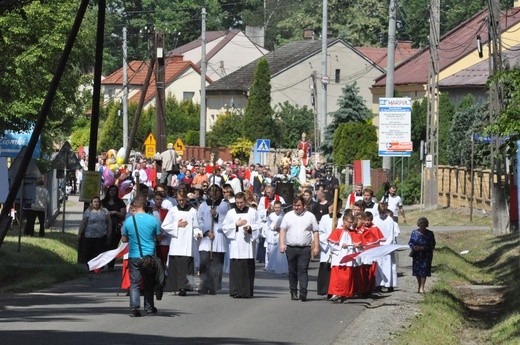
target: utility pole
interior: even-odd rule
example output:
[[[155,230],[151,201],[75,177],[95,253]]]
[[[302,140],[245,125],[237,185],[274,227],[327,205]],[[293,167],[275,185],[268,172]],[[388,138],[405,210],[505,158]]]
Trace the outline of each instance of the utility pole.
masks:
[[[327,126],[327,88],[329,80],[328,76],[327,65],[327,49],[328,27],[328,0],[323,0],[322,27],[322,78],[321,82],[322,86],[322,95],[320,121],[319,120],[320,130],[320,146],[323,141],[325,137],[325,130]]]
[[[141,113],[144,106],[144,103],[150,82],[155,66],[156,60],[154,50],[155,52],[155,41],[153,32],[150,26],[146,26],[145,29],[147,37],[148,45],[148,49],[150,61],[148,67],[147,73],[141,90],[141,94],[138,105],[135,112],[129,138],[128,140],[129,144],[125,149],[125,153],[124,162],[125,164],[129,163],[129,159],[132,146],[134,142]]]
[[[491,136],[490,144],[491,160],[491,205],[493,217],[493,233],[496,235],[502,235],[510,232],[509,219],[509,209],[505,193],[506,187],[503,185],[508,183],[508,179],[502,180],[502,175],[505,170],[505,159],[500,149],[501,141],[501,135]],[[488,0],[490,49],[490,76],[503,71],[501,50],[502,50],[501,42],[500,13],[500,4],[499,0]],[[499,81],[492,79],[490,86],[490,96],[489,119],[490,124],[494,123],[500,114],[502,109],[503,90]]]
[[[156,78],[155,78],[157,95],[156,96],[156,131],[157,151],[162,152],[166,150],[165,105],[165,67],[164,44],[164,33],[158,30],[155,34],[155,40],[156,74]]]
[[[206,8],[202,6],[201,31],[201,77],[200,110],[200,119],[199,140],[199,144],[202,148],[206,146],[206,86],[206,75],[207,71],[206,54]]]
[[[122,102],[123,108],[123,147],[127,148],[128,144],[128,95],[129,91],[128,89],[127,52],[127,29],[125,26],[123,29],[123,98]]]
[[[388,98],[394,97],[394,80],[395,58],[396,36],[396,11],[395,0],[390,0],[389,9],[389,22],[388,31],[387,54],[387,69],[386,76],[385,97]],[[392,161],[391,157],[384,156],[383,159],[383,168],[386,172],[388,177],[392,168]]]
[[[430,33],[429,37],[430,55],[430,64],[428,80],[428,98],[427,131],[427,145],[425,177],[425,209],[435,209],[438,205],[438,147],[439,95],[438,91],[439,77],[439,57],[440,23],[440,0],[431,0],[430,5]]]
[[[319,127],[319,115],[318,111],[317,90],[317,72],[314,70],[311,74],[312,83],[310,87],[311,91],[311,95],[313,110],[314,117],[313,121],[314,125],[314,144],[316,157],[318,158],[317,154],[320,143],[319,139],[320,135]],[[318,160],[316,158],[315,163]]]

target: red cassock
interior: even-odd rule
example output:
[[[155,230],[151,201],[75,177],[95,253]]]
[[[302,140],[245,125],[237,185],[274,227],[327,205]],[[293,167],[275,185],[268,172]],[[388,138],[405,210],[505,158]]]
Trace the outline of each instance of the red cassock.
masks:
[[[375,283],[377,266],[376,262],[362,262],[362,265],[358,268],[360,268],[359,284],[356,284],[356,293],[363,295],[369,294],[373,291],[375,287]],[[379,241],[383,239],[384,236],[378,227],[373,226],[369,228],[365,228],[361,235],[361,241],[364,249],[368,249],[379,245]]]
[[[356,267],[352,267],[352,262],[345,264],[339,264],[339,259],[337,263],[332,262],[328,294],[332,295],[336,295],[349,298],[354,296],[354,278]],[[330,235],[328,239],[330,243],[340,246],[345,243],[348,245],[361,242],[358,234],[354,231],[339,229],[335,229]],[[344,255],[342,254],[349,254],[346,252],[339,255],[341,260]]]

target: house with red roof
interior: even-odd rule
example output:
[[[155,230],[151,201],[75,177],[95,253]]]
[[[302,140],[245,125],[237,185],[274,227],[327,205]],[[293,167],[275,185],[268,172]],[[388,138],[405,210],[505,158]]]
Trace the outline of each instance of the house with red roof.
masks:
[[[231,73],[269,52],[239,30],[230,30],[228,31],[207,31],[206,36],[206,57],[207,63],[206,86],[211,83]],[[191,100],[196,103],[200,103],[201,72],[200,68],[201,58],[201,38],[169,51],[166,55],[165,64],[165,75],[166,97],[174,96],[178,101]],[[130,61],[127,70],[128,76],[129,102],[138,102],[141,96],[143,86],[150,61]],[[105,78],[102,82],[104,89],[104,102],[114,101],[119,102],[123,96],[123,69],[121,68]],[[145,98],[144,109],[155,105],[156,91],[154,70]]]
[[[375,63],[380,67],[386,69],[387,67],[387,60],[388,50],[385,46],[384,48],[378,47],[355,47],[356,50]],[[394,61],[397,66],[402,62],[407,60],[411,57],[418,53],[421,49],[412,48],[412,41],[402,41],[396,43],[394,55]]]
[[[453,101],[458,101],[468,93],[472,93],[478,101],[485,98],[486,84],[489,74],[488,21],[489,12],[484,10],[465,21],[441,37],[439,44],[439,88],[441,92],[448,92]],[[430,66],[430,50],[427,46],[395,68],[394,83],[394,90],[404,97],[409,97],[413,100],[421,100],[427,95],[428,73]],[[505,57],[516,61],[518,54],[520,23],[520,8],[516,0],[515,7],[506,11],[501,11],[501,16],[499,21],[501,34],[502,50]],[[386,74],[376,79],[371,89],[372,95],[372,111],[378,112],[379,98],[385,96]],[[477,36],[481,39],[483,49],[481,56],[477,49]]]
[[[192,62],[186,60],[181,56],[172,55],[165,59],[165,93],[167,98],[174,96],[178,100],[191,100],[196,103],[200,103],[201,70]],[[150,61],[131,61],[128,65],[128,76],[129,102],[133,102],[138,103],[141,96],[143,87],[148,69]],[[123,71],[120,69],[105,78],[102,82],[104,89],[104,99],[105,103],[112,101],[120,101],[123,96]],[[155,78],[155,73],[153,73],[145,96],[144,109],[155,105],[155,101],[157,92]],[[211,80],[208,76],[206,79],[206,85],[211,84]]]

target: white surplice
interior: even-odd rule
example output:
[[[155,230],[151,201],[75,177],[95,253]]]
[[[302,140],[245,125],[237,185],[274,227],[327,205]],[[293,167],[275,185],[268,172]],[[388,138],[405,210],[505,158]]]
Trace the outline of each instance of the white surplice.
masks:
[[[329,236],[334,229],[332,229],[332,219],[329,214],[325,214],[321,219],[318,225],[320,249],[320,262],[328,262],[331,254],[328,239]],[[341,228],[343,224],[341,216],[337,220],[336,228]]]
[[[189,205],[181,209],[180,206],[176,206],[169,210],[161,226],[172,237],[169,250],[169,256],[188,256],[192,257],[195,256],[196,246],[196,239],[198,235],[202,235],[197,217],[197,210]],[[180,219],[188,221],[186,227],[179,227],[178,223]]]
[[[208,236],[204,236],[201,241],[199,247],[199,251],[210,251],[223,253],[227,251],[228,241],[223,232],[222,227],[227,213],[230,209],[229,202],[222,201],[216,206],[215,206],[217,214],[218,220],[213,222],[213,232],[215,236],[212,249],[211,241]],[[203,234],[211,230],[212,221],[211,206],[207,202],[203,202],[199,207],[197,214],[200,227]]]
[[[391,253],[377,260],[376,282],[376,286],[390,287],[397,288],[397,265],[394,251]],[[379,216],[373,219],[374,225],[378,227],[384,235],[384,239],[379,243],[382,245],[396,244],[395,238],[397,237],[399,229],[396,224],[390,216],[387,216],[384,220]]]
[[[255,240],[258,238],[262,225],[260,221],[256,209],[245,207],[246,212],[243,213],[235,207],[228,211],[223,224],[223,230],[224,234],[229,240],[229,257],[232,259],[254,259],[255,252],[254,247],[256,244]],[[236,221],[246,219],[247,223],[243,226],[236,227]],[[251,226],[252,231],[251,234],[244,232],[244,226]]]

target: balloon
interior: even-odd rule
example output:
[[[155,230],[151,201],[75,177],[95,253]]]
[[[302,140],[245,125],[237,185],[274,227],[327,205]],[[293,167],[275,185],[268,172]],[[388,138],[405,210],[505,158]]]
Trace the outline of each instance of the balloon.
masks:
[[[116,151],[114,149],[110,149],[109,151],[108,149],[106,163],[108,165],[116,163]]]
[[[130,180],[125,180],[118,184],[119,193],[118,193],[120,198],[122,198],[127,194],[131,192],[133,188],[133,182]]]
[[[107,188],[113,185],[115,181],[115,179],[113,171],[109,169],[105,168],[103,171],[103,186]]]
[[[112,172],[115,172],[116,171],[118,167],[117,164],[111,164],[110,163],[109,168]]]
[[[118,165],[122,165],[124,163],[124,159],[126,151],[127,150],[123,147],[121,147],[118,151],[116,155],[116,161]]]

